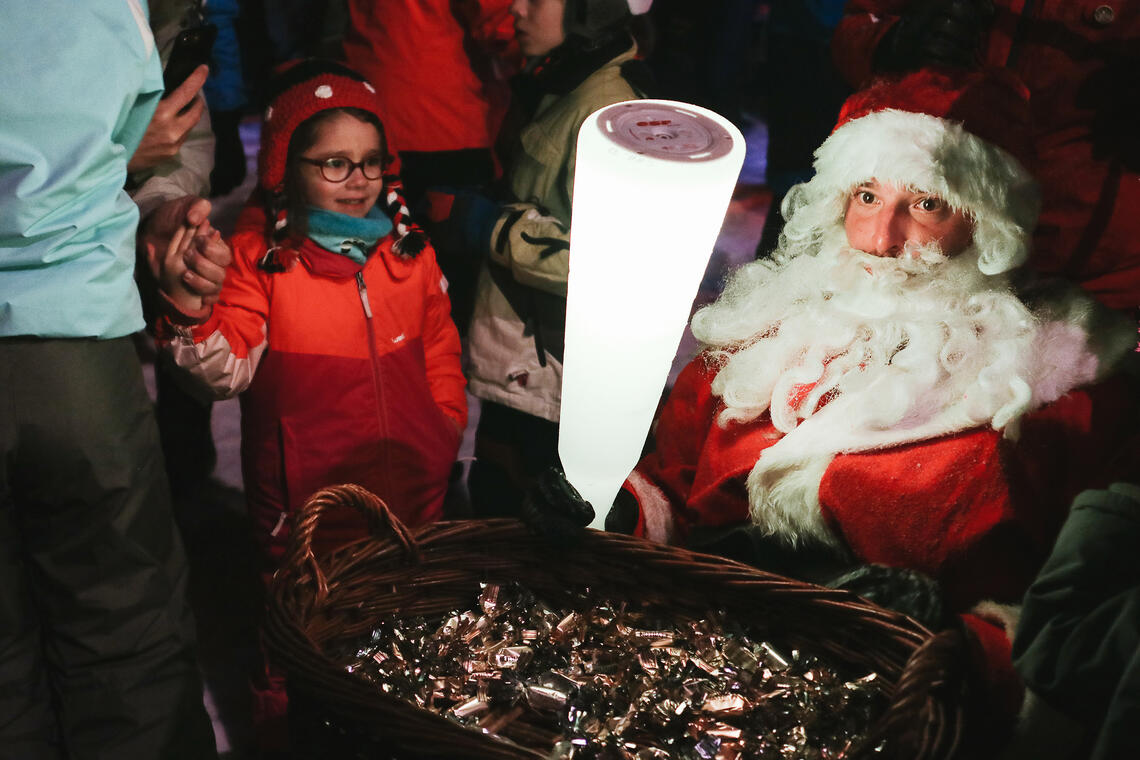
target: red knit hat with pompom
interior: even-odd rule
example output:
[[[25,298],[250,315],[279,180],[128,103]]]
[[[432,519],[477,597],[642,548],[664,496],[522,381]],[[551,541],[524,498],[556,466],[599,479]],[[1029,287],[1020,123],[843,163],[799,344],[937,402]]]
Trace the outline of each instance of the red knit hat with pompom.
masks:
[[[361,74],[339,63],[318,59],[306,59],[282,64],[270,86],[269,103],[263,117],[259,158],[259,183],[265,192],[276,243],[284,235],[286,224],[284,213],[284,188],[290,140],[298,127],[308,119],[324,111],[340,108],[357,108],[373,114],[382,126],[383,120],[375,89]],[[426,235],[411,223],[398,174],[398,162],[391,154],[381,125],[381,149],[384,153],[383,186],[379,202],[393,223],[397,238],[394,249],[404,255],[416,255],[426,244]]]
[[[1010,270],[1026,260],[1039,208],[1038,188],[1028,170],[1033,154],[1028,91],[1014,75],[1002,69],[976,70],[925,69],[899,77],[882,79],[850,97],[841,110],[835,130],[815,153],[816,183],[831,185],[843,195],[870,178],[938,195],[953,206],[969,213],[975,222],[974,240],[980,251],[979,268],[988,275]]]

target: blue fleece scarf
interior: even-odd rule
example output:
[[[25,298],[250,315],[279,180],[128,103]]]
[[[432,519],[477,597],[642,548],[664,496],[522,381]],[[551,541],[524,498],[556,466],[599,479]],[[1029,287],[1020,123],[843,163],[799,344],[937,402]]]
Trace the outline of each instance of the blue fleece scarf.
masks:
[[[391,221],[377,206],[370,209],[365,217],[361,218],[314,207],[309,207],[308,216],[309,238],[326,250],[343,255],[355,262],[361,264],[365,262],[367,252],[371,250],[380,239],[391,232],[393,225]]]

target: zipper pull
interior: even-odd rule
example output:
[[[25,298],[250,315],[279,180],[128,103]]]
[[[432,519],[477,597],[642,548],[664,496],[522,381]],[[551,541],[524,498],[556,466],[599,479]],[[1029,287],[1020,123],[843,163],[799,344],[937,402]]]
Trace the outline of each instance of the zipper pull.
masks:
[[[358,292],[362,303],[365,315],[368,319],[372,319],[373,315],[370,306],[366,287],[363,276],[362,271],[358,271],[355,276],[358,288]]]

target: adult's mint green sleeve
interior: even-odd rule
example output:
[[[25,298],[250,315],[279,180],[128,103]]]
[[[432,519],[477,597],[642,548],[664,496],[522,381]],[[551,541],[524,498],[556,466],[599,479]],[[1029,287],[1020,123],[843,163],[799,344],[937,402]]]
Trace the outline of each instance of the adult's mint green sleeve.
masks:
[[[161,63],[148,24],[146,4],[138,0],[38,0],[7,4],[0,31],[0,145],[0,336],[116,338],[140,330],[144,324],[134,276],[137,209],[124,191],[127,163],[142,137],[162,93]]]

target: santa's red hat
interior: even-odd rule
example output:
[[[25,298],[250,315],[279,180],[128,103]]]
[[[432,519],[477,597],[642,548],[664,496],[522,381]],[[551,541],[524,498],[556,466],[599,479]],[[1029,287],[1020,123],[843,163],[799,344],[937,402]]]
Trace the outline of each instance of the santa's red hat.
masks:
[[[962,71],[924,69],[898,78],[881,80],[850,97],[843,107],[834,131],[816,152],[814,185],[829,187],[844,197],[860,184],[871,179],[936,194],[956,208],[967,212],[975,222],[974,241],[979,251],[979,269],[986,274],[1005,272],[1023,263],[1028,257],[1031,233],[1037,221],[1039,198],[1036,184],[1026,168],[1032,156],[1028,92],[1013,75],[1002,70]]]

